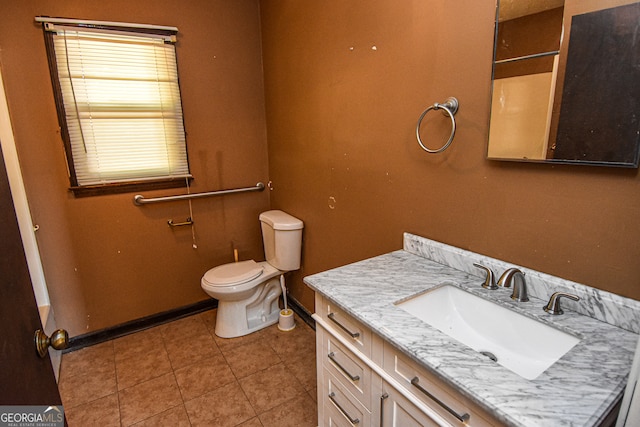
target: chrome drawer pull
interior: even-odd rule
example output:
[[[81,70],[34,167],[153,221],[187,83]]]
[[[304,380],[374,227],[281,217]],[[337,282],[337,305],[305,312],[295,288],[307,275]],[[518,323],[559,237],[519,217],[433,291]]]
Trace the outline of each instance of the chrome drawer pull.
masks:
[[[332,352],[327,355],[327,356],[337,367],[353,381],[357,381],[361,378],[357,375],[355,375],[355,376],[351,374],[336,360],[335,356],[336,355]]]
[[[382,394],[380,398],[380,421],[379,426],[382,427],[383,427],[384,415],[384,402],[389,396],[386,392]]]
[[[328,313],[328,318],[346,332],[353,338],[356,338],[360,336],[360,332],[352,332],[347,328],[336,320],[335,318],[335,314],[333,313]]]
[[[340,411],[349,421],[352,424],[359,424],[360,420],[358,418],[352,419],[348,414],[335,399],[335,394],[336,393],[332,392],[328,395],[329,398]]]
[[[419,377],[415,377],[411,380],[411,384],[434,401],[461,422],[464,422],[470,419],[470,415],[467,413],[460,415],[437,398],[428,391],[419,385]]]

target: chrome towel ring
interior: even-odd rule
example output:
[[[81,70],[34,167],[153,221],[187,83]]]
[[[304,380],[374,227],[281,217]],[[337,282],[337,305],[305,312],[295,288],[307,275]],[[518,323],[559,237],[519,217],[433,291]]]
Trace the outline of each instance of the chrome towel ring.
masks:
[[[456,124],[454,116],[458,109],[459,105],[458,100],[454,97],[448,97],[443,104],[436,103],[426,109],[419,117],[416,128],[416,136],[420,147],[429,153],[433,154],[442,152],[449,147],[454,138],[456,129]],[[444,113],[450,117],[452,125],[452,130],[448,141],[441,147],[435,150],[427,148],[422,141],[420,134],[420,128],[422,121],[428,112],[432,110],[438,110],[440,109],[444,110]]]

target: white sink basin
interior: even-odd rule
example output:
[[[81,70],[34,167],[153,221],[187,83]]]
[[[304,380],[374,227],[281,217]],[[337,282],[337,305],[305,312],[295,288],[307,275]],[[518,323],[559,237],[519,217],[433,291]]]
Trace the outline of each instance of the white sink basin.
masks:
[[[535,379],[578,343],[579,338],[532,319],[451,285],[443,285],[395,304],[399,307],[444,333],[488,357],[495,356],[498,364],[529,380]]]

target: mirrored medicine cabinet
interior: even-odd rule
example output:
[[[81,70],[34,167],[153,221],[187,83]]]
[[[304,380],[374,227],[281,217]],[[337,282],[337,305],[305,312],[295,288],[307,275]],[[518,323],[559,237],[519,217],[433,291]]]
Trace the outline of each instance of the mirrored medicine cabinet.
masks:
[[[637,167],[640,153],[640,2],[627,0],[499,0],[496,24],[491,113],[487,157],[494,160],[581,164],[604,166]]]

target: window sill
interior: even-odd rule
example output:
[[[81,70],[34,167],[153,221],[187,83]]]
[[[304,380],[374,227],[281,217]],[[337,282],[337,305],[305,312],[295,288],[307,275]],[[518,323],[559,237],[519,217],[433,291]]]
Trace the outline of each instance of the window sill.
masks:
[[[130,182],[80,186],[74,186],[69,188],[73,193],[76,198],[88,197],[112,194],[116,194],[163,189],[187,187],[187,181],[183,178],[177,178],[175,179],[168,179],[149,181],[140,181]],[[189,182],[193,181],[193,177],[189,177]]]

